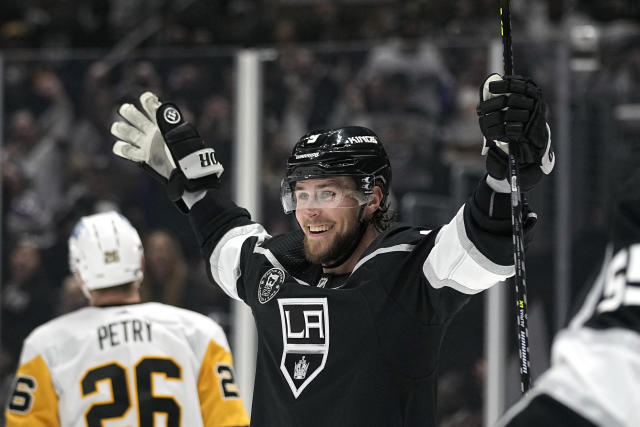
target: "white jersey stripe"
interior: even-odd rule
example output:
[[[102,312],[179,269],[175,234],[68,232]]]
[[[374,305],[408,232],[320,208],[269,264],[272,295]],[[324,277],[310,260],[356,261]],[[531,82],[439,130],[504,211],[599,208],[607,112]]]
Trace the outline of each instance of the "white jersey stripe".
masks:
[[[210,268],[213,277],[216,282],[227,295],[237,300],[240,300],[236,286],[237,281],[240,276],[240,258],[242,246],[247,239],[253,236],[257,236],[260,243],[270,236],[260,224],[255,223],[248,225],[234,228],[227,232],[220,240],[214,249],[209,260]]]
[[[449,228],[455,220],[455,226],[457,239],[452,240],[455,242],[459,241],[464,251],[480,266],[484,269],[489,271],[497,275],[503,275],[507,277],[515,275],[515,269],[514,265],[508,265],[506,266],[495,263],[489,259],[483,254],[475,246],[467,236],[464,223],[464,206],[459,209],[459,210],[453,220],[442,228]],[[442,236],[438,235],[437,240]]]
[[[450,287],[466,294],[475,294],[492,286],[497,283],[515,274],[514,265],[507,266],[499,265],[491,261],[478,250],[468,238],[464,227],[463,206],[451,222],[443,226],[436,237],[436,242],[423,266],[423,273],[431,285],[435,288]]]
[[[408,252],[412,251],[415,246],[408,244],[399,244],[391,247],[383,248],[378,249],[366,256],[359,261],[354,268],[352,273],[356,271],[362,265],[374,257],[383,253],[396,252]]]
[[[287,271],[280,263],[276,258],[271,251],[262,247],[256,246],[254,252],[264,255],[274,267],[280,268],[284,271]],[[301,280],[293,276],[291,277],[296,280],[300,285],[311,286],[306,282]]]

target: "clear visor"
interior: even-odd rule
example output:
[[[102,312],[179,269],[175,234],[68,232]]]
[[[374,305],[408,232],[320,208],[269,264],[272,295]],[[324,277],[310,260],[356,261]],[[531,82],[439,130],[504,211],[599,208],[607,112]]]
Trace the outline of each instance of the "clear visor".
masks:
[[[348,199],[355,199],[359,206],[367,203],[372,199],[372,195],[365,195],[361,191],[350,189],[345,189],[337,183],[329,183],[317,185],[311,185],[296,187],[293,191],[286,180],[283,180],[281,184],[281,201],[285,213],[288,214],[298,209],[319,209],[342,208],[353,208],[354,206]]]

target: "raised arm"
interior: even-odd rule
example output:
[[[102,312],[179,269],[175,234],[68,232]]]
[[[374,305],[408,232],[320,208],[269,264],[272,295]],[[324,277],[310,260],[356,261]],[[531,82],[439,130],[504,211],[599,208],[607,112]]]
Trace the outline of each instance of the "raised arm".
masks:
[[[118,121],[112,124],[111,133],[118,138],[113,147],[113,152],[120,157],[135,162],[166,187],[168,196],[182,212],[188,214],[208,265],[211,278],[232,298],[242,299],[237,290],[238,268],[242,246],[246,239],[253,236],[262,239],[269,237],[261,225],[252,222],[248,211],[239,207],[218,189],[224,168],[216,158],[214,149],[206,146],[195,127],[184,120],[177,106],[170,103],[161,103],[153,93],[145,92],[139,97],[143,112],[131,104],[125,103],[118,110],[124,121]]]
[[[551,148],[550,131],[545,119],[545,110],[540,89],[531,80],[513,76],[501,77],[495,74],[488,77],[480,88],[480,101],[477,109],[481,131],[484,137],[482,154],[486,156],[486,174],[464,206],[451,221],[439,230],[436,242],[424,265],[425,276],[434,287],[448,286],[466,294],[477,293],[514,274],[512,243],[511,213],[507,161],[508,144],[500,141],[508,139],[520,144],[520,168],[523,193],[529,191],[554,167],[555,159]],[[536,222],[537,216],[530,211],[525,199],[523,212],[525,239],[530,241],[530,232]]]

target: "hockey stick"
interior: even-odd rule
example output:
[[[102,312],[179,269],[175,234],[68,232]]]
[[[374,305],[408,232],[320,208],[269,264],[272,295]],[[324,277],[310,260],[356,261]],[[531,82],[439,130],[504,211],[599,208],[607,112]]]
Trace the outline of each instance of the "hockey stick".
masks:
[[[520,374],[521,390],[523,394],[531,388],[528,328],[526,276],[522,216],[522,204],[520,188],[520,181],[517,158],[518,152],[517,142],[509,142],[509,153],[508,158],[511,195],[511,211],[513,246],[515,273],[516,306],[517,314],[518,350],[520,362]],[[513,75],[513,59],[511,37],[510,9],[509,0],[500,0],[500,8],[501,30],[503,45],[504,75]]]

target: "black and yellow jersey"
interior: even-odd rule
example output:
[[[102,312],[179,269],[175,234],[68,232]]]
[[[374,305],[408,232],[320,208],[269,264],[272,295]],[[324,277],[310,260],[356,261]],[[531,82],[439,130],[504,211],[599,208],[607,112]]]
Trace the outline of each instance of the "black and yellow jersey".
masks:
[[[86,307],[53,320],[35,329],[25,341],[11,396],[6,409],[7,427],[154,426],[154,420],[168,426],[240,426],[249,424],[234,378],[233,362],[226,336],[219,325],[204,315],[158,303],[146,303],[104,307]]]
[[[251,221],[245,211],[211,192],[191,209],[190,218],[206,253],[212,279],[231,297],[245,302],[251,309],[257,325],[258,351],[252,410],[252,426],[304,427],[431,426],[435,424],[436,383],[439,350],[444,332],[451,318],[469,298],[514,274],[507,195],[493,195],[483,182],[468,204],[461,209],[448,224],[434,230],[398,225],[378,235],[348,276],[323,275],[321,267],[307,262],[303,254],[303,233],[299,230],[272,238],[260,224]],[[498,218],[491,210],[500,203],[503,217]]]

